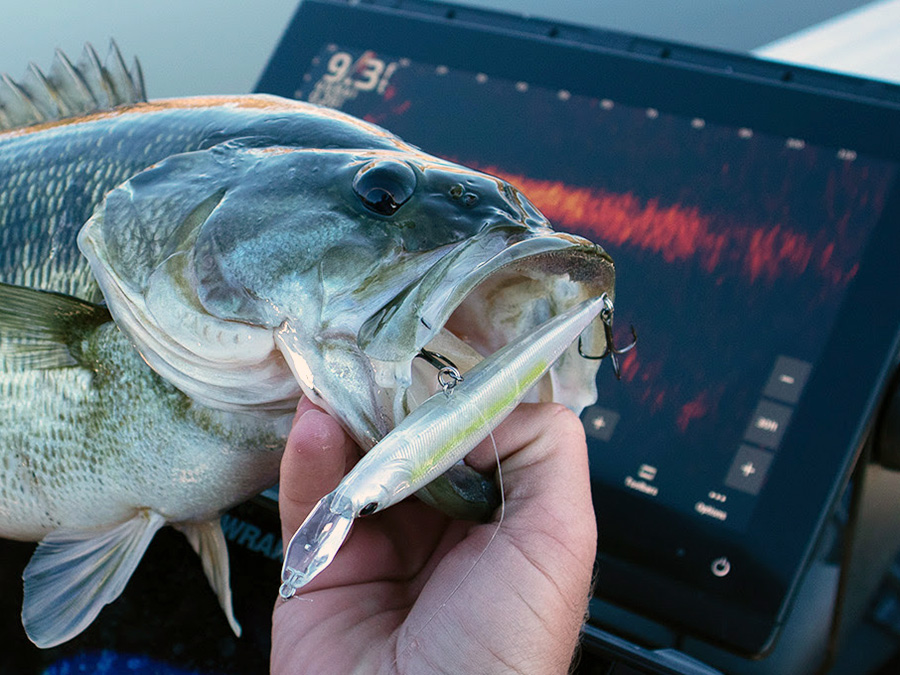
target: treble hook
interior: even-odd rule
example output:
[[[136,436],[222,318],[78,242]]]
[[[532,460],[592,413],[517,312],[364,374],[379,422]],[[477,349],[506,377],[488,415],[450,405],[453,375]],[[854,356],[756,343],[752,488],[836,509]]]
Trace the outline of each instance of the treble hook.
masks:
[[[464,378],[454,363],[448,357],[436,352],[432,352],[422,348],[416,356],[424,360],[438,370],[438,381],[444,393],[448,395],[452,392],[457,383],[461,382]]]
[[[582,339],[579,335],[578,346],[578,354],[584,358],[594,360],[601,360],[609,356],[612,362],[615,375],[617,379],[621,379],[621,371],[617,357],[625,354],[631,351],[636,345],[637,341],[637,336],[633,325],[631,328],[633,340],[627,347],[619,349],[615,347],[613,331],[612,326],[613,322],[614,306],[608,295],[605,293],[601,296],[604,306],[599,315],[604,325],[604,329],[606,341],[606,347],[603,353],[598,356],[589,355],[583,351],[582,344]]]

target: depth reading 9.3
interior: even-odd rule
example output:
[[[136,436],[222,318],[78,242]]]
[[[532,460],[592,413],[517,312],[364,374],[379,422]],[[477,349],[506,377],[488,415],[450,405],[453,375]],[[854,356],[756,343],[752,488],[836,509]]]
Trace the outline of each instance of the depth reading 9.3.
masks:
[[[316,82],[307,99],[311,102],[338,108],[348,100],[356,98],[359,93],[368,92],[384,95],[393,74],[403,63],[399,60],[387,60],[377,57],[373,51],[366,51],[357,57],[346,51],[334,51],[327,59],[325,71]]]

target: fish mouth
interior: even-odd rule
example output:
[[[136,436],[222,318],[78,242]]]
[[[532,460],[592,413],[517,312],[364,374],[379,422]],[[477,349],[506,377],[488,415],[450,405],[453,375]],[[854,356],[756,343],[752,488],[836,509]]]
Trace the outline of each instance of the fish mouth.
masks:
[[[615,274],[612,259],[601,247],[584,238],[546,228],[512,231],[501,226],[485,231],[456,247],[417,280],[363,323],[358,334],[358,345],[374,365],[380,386],[394,390],[393,414],[395,424],[444,383],[436,375],[434,360],[416,359],[417,355],[437,354],[463,374],[483,358],[586,299],[606,294],[612,299]],[[596,399],[595,377],[599,363],[580,358],[574,344],[535,388],[528,400],[558,401],[578,413]],[[599,353],[605,348],[605,334],[599,321],[582,335],[585,348]]]

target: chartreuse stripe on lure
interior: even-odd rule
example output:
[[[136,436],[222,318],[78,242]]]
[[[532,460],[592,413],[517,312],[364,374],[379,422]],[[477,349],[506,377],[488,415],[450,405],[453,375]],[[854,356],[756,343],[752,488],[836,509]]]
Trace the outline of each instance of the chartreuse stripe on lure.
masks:
[[[453,388],[435,394],[418,407],[364,457],[333,491],[321,499],[291,539],[283,563],[281,595],[287,599],[329,565],[347,535],[355,517],[376,513],[404,499],[463,458],[506,418],[569,345],[584,331],[603,309],[606,295],[586,301],[540,325],[535,331],[507,345],[475,366]]]

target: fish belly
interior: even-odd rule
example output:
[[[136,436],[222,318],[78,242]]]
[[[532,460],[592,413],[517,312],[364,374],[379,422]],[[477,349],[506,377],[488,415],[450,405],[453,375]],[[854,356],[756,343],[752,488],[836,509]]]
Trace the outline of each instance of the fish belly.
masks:
[[[125,521],[143,509],[154,511],[170,522],[203,521],[275,483],[285,433],[272,420],[210,410],[196,404],[149,370],[112,323],[99,327],[85,353],[104,352],[97,370],[75,367],[0,373],[0,537],[37,541],[51,531],[102,529]]]

